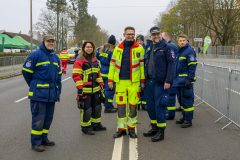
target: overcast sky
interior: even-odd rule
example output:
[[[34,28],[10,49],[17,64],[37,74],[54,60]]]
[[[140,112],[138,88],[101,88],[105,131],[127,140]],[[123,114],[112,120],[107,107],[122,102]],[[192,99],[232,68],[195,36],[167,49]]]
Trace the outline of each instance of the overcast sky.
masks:
[[[155,25],[152,23],[159,13],[165,10],[169,0],[89,0],[88,12],[92,15],[94,14],[98,20],[98,24],[104,29],[109,31],[109,34],[115,35],[118,40],[124,36],[122,36],[125,26],[133,26],[136,30],[136,34],[141,34],[146,35],[150,28]],[[0,0],[0,12],[1,10],[0,19],[0,30],[4,29],[9,32],[13,32],[18,33],[20,30],[23,34],[27,34],[30,29],[30,0]],[[33,0],[33,25],[37,22],[40,14],[40,10],[46,6],[46,0]],[[122,7],[126,5],[128,7]]]

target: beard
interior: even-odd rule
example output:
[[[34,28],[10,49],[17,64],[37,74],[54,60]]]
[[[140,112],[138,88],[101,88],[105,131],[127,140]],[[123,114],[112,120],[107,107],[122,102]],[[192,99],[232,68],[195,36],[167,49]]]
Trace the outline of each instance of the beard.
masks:
[[[153,41],[155,43],[159,43],[161,39],[162,38],[154,38]]]

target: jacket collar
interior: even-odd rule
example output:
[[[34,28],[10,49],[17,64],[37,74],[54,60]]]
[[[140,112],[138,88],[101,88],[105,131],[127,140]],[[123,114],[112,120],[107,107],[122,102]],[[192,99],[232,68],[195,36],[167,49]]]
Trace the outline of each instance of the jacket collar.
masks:
[[[131,49],[139,47],[139,45],[140,44],[136,43],[135,39],[134,42],[131,48]],[[125,40],[120,44],[119,43],[118,48],[122,49],[123,51],[124,49],[124,44]]]
[[[190,47],[190,46],[187,42],[186,46],[182,47],[183,48],[178,47],[178,51],[179,53],[184,51],[186,49]]]
[[[169,44],[173,42],[171,41],[170,39],[168,42]]]

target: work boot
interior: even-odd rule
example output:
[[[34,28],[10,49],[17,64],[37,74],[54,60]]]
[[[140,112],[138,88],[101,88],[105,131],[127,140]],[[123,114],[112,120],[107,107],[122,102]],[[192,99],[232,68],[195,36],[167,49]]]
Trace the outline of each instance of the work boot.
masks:
[[[43,152],[45,150],[43,146],[41,145],[32,145],[32,149],[36,151],[37,152]]]
[[[175,117],[174,117],[167,115],[166,116],[166,120],[174,120]]]
[[[147,111],[147,107],[142,107],[142,110]]]
[[[137,136],[135,132],[135,129],[129,129],[131,128],[128,129],[130,137],[133,138],[137,138]]]
[[[181,107],[177,108],[176,109],[177,112],[181,112],[182,111]]]
[[[100,123],[93,123],[92,126],[93,127],[93,131],[101,131],[106,130],[106,127],[102,126],[102,124]]]
[[[50,146],[56,145],[55,144],[55,142],[54,141],[50,141],[48,140],[44,142],[43,141],[41,145]]]
[[[113,137],[116,138],[118,138],[124,135],[127,135],[126,131],[122,130],[118,130],[114,135]]]
[[[177,123],[175,124],[181,124],[185,121],[185,117],[183,117],[175,122]]]
[[[140,104],[138,104],[138,110],[140,110]]]
[[[186,120],[181,124],[181,128],[188,128],[192,126],[192,121],[190,120]]]
[[[117,112],[117,108],[111,107],[113,108],[106,108],[104,109],[104,113],[116,113]]]
[[[93,131],[92,127],[82,127],[82,132],[88,135],[95,135],[94,131]]]
[[[151,123],[152,129],[147,132],[145,132],[143,133],[144,137],[149,137],[154,136],[157,132],[157,126],[152,124]]]
[[[164,139],[164,129],[162,128],[158,128],[158,132],[151,138],[152,142],[155,142],[160,141]]]

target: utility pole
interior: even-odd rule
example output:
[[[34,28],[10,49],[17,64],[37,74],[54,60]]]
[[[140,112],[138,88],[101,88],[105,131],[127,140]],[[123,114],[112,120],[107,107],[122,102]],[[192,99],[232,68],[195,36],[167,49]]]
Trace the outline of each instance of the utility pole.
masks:
[[[58,38],[58,34],[59,20],[59,7],[58,9],[59,2],[58,4],[59,0],[57,0],[57,34],[56,47],[57,52],[59,48],[58,47],[58,43],[59,39]]]
[[[63,49],[63,15],[62,17],[62,51]]]
[[[31,36],[30,34],[31,38],[31,42],[30,40],[31,46],[31,53],[32,51],[32,39],[33,35],[32,30],[32,0],[30,0],[30,24]]]

